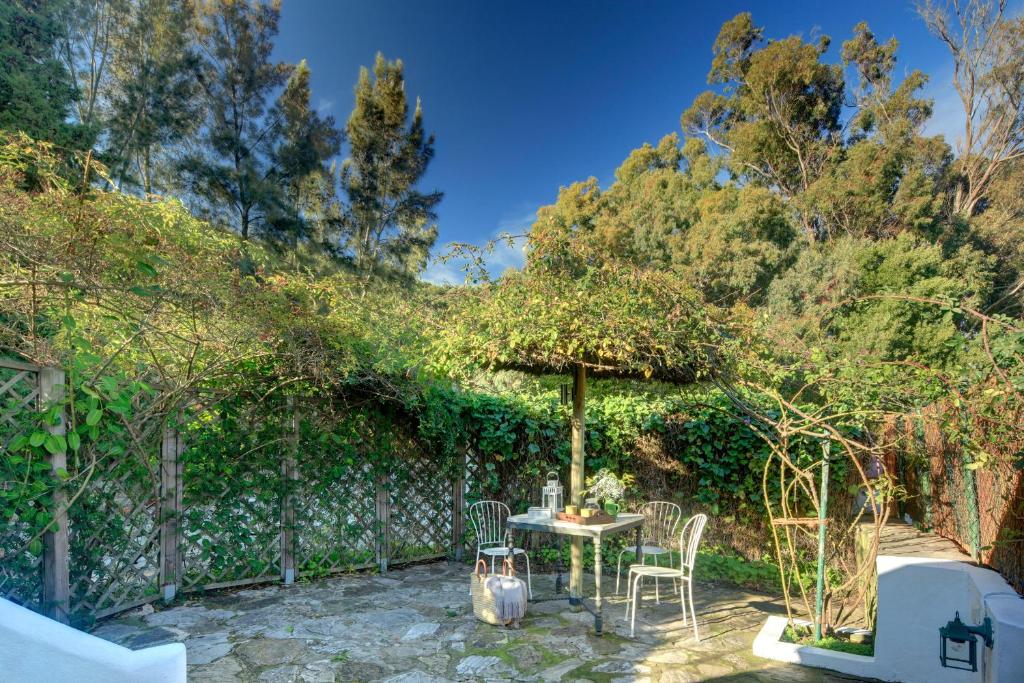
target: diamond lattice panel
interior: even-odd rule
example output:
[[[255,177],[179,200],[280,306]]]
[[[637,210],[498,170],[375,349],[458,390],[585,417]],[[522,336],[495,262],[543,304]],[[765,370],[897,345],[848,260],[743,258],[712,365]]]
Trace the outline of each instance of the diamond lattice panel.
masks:
[[[8,446],[16,437],[33,432],[36,425],[34,413],[38,410],[38,375],[34,371],[4,366],[0,360],[0,457],[6,457],[10,476],[31,485],[33,478],[39,476],[31,467],[31,460],[20,454],[8,454]],[[0,596],[38,610],[42,602],[41,550],[27,547],[34,535],[34,526],[18,517],[10,520],[0,520]],[[25,509],[22,516],[34,513],[32,509]]]

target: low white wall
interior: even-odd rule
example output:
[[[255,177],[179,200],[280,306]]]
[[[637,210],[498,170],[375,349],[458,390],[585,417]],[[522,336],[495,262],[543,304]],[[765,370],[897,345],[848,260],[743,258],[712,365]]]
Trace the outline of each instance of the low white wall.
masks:
[[[71,682],[80,683],[186,683],[186,652],[183,643],[169,644],[133,651],[59,623],[8,601],[0,598],[0,679],[5,683]]]
[[[997,573],[961,561],[881,555],[877,558],[878,580],[877,620],[874,657],[859,657],[822,649],[777,642],[786,620],[771,616],[754,643],[754,654],[772,659],[831,669],[849,674],[905,683],[1024,683],[1024,602]],[[980,624],[986,616],[992,620],[994,644],[990,650],[979,637],[979,672],[943,668],[939,659],[939,628],[954,618],[958,610],[962,620],[970,624]]]

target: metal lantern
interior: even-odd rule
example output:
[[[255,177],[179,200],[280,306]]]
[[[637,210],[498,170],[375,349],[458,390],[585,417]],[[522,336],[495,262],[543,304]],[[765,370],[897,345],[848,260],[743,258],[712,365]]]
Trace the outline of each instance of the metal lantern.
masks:
[[[965,670],[974,672],[978,671],[977,640],[977,635],[981,635],[987,647],[992,647],[993,638],[991,621],[987,616],[979,626],[971,626],[964,623],[956,612],[955,619],[947,623],[945,627],[940,627],[940,661],[943,667]]]
[[[556,472],[552,471],[546,474],[546,485],[542,487],[541,504],[540,508],[549,510],[552,517],[557,513],[563,511],[564,507],[564,500],[563,487],[560,482]]]

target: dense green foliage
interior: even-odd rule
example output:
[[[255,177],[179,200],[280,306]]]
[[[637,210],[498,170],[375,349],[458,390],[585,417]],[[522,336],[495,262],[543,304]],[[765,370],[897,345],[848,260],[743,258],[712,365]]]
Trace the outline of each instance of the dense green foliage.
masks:
[[[73,149],[88,149],[111,171],[98,182],[126,191],[176,196],[198,216],[288,252],[293,260],[326,272],[355,269],[363,275],[408,278],[422,272],[437,235],[435,209],[443,193],[417,189],[433,154],[434,137],[426,131],[420,101],[410,113],[401,61],[390,62],[379,54],[372,75],[365,68],[356,85],[356,104],[344,131],[314,107],[307,61],[291,64],[271,59],[281,11],[280,0],[61,0],[50,3],[18,0],[0,7],[0,129],[17,131]],[[343,141],[349,142],[348,158],[339,164]]]

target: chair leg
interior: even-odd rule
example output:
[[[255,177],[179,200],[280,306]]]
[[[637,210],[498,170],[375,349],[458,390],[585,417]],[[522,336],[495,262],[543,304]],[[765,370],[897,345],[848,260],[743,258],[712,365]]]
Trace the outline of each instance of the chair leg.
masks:
[[[528,554],[524,550],[523,554],[526,560],[527,574],[528,594],[528,598],[532,600],[532,582],[530,566],[530,562]]]
[[[627,577],[627,587],[626,602],[624,616],[624,621],[628,622],[631,606],[631,583],[633,579],[632,571],[630,571]]]
[[[699,642],[699,637],[697,623],[694,606],[692,591],[693,582],[692,576],[688,581],[689,604],[693,625],[695,641]]]
[[[684,627],[688,625],[687,609],[686,602],[686,594],[682,590],[680,585],[680,605],[682,613],[682,621]]]
[[[635,624],[637,608],[641,598],[641,592],[640,592],[643,576],[638,574],[633,584],[633,593],[632,610],[630,632],[630,637],[635,637]]]
[[[626,551],[622,550],[618,555],[617,564],[616,579],[616,583],[615,594],[618,595],[620,590],[621,569],[622,557]],[[628,579],[627,581],[627,597],[628,595]]]
[[[656,604],[660,604],[660,581],[658,577],[655,577],[655,582]],[[654,555],[654,565],[659,567],[658,555]]]

